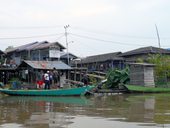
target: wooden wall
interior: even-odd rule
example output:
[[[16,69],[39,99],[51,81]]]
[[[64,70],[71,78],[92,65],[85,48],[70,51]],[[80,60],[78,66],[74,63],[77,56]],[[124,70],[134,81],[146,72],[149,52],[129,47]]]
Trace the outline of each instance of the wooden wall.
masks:
[[[139,65],[130,65],[130,84],[132,85],[147,86],[153,86],[151,87],[155,86],[154,79],[153,66]]]

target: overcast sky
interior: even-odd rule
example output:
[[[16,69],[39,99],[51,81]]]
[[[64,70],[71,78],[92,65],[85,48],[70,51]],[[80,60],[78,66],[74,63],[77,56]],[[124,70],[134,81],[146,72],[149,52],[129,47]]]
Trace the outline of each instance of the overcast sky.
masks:
[[[141,47],[150,46],[154,46],[158,47],[158,43],[156,31],[155,24],[157,25],[160,37],[161,43],[161,48],[170,48],[170,0],[0,0],[0,49],[3,50],[9,46],[17,46],[37,41],[42,41],[46,40],[52,42],[57,41],[66,47],[66,43],[64,33],[65,31],[64,26],[69,24],[68,32],[69,52],[82,57],[119,51],[124,52],[135,49]]]

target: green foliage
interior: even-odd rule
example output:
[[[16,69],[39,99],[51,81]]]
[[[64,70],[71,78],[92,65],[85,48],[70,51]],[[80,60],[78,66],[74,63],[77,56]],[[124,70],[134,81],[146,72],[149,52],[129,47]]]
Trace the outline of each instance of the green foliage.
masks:
[[[20,79],[15,77],[14,77],[9,80],[10,84],[13,84],[13,82],[16,82],[17,85],[20,85],[21,83]]]
[[[167,85],[168,81],[170,77],[170,57],[169,55],[157,54],[150,54],[146,60],[145,61],[145,62],[153,64],[155,64],[154,72],[156,85],[162,85],[160,86]],[[138,58],[138,62],[141,62],[145,60],[139,59]]]
[[[20,79],[16,77],[12,77],[10,80],[10,82],[16,82],[20,81]]]
[[[164,81],[168,79],[166,78],[170,78],[170,56],[166,55],[158,54],[154,55],[149,55],[148,62],[154,64],[155,64],[155,75],[159,82],[162,78],[162,81],[164,78]]]
[[[3,64],[5,60],[3,57],[1,60],[0,58],[0,64]]]
[[[107,80],[106,85],[107,88],[113,88],[111,89],[116,88],[117,88],[121,85],[122,85],[126,84],[129,80],[129,68],[126,68],[122,70],[114,69],[109,70],[107,74],[106,75]]]
[[[19,89],[21,85],[21,82],[19,78],[15,77],[14,77],[12,78],[11,78],[9,82],[10,82],[10,88],[13,89]]]
[[[144,60],[141,58],[137,58],[137,63],[144,63]]]
[[[97,82],[96,78],[92,76],[90,76],[89,78],[90,82],[89,80],[90,84],[96,84]]]

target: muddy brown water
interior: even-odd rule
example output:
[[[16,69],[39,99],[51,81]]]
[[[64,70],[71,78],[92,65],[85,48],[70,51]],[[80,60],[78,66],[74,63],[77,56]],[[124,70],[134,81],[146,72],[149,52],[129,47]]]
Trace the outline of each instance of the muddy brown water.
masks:
[[[108,96],[76,97],[17,97],[5,96],[1,95],[0,102],[0,128],[170,128],[170,94],[123,94]]]

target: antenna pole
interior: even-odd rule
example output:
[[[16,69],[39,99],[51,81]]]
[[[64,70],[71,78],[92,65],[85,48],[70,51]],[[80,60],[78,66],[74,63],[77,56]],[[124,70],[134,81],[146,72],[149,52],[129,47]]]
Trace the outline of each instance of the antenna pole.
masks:
[[[156,23],[155,26],[157,35],[159,48],[161,48],[160,42],[160,38],[158,30]]]
[[[67,53],[67,62],[69,66],[69,59],[68,46],[68,42],[67,38],[68,32],[67,34],[67,29],[69,26],[70,25],[66,25],[64,26],[65,32],[66,41]]]

